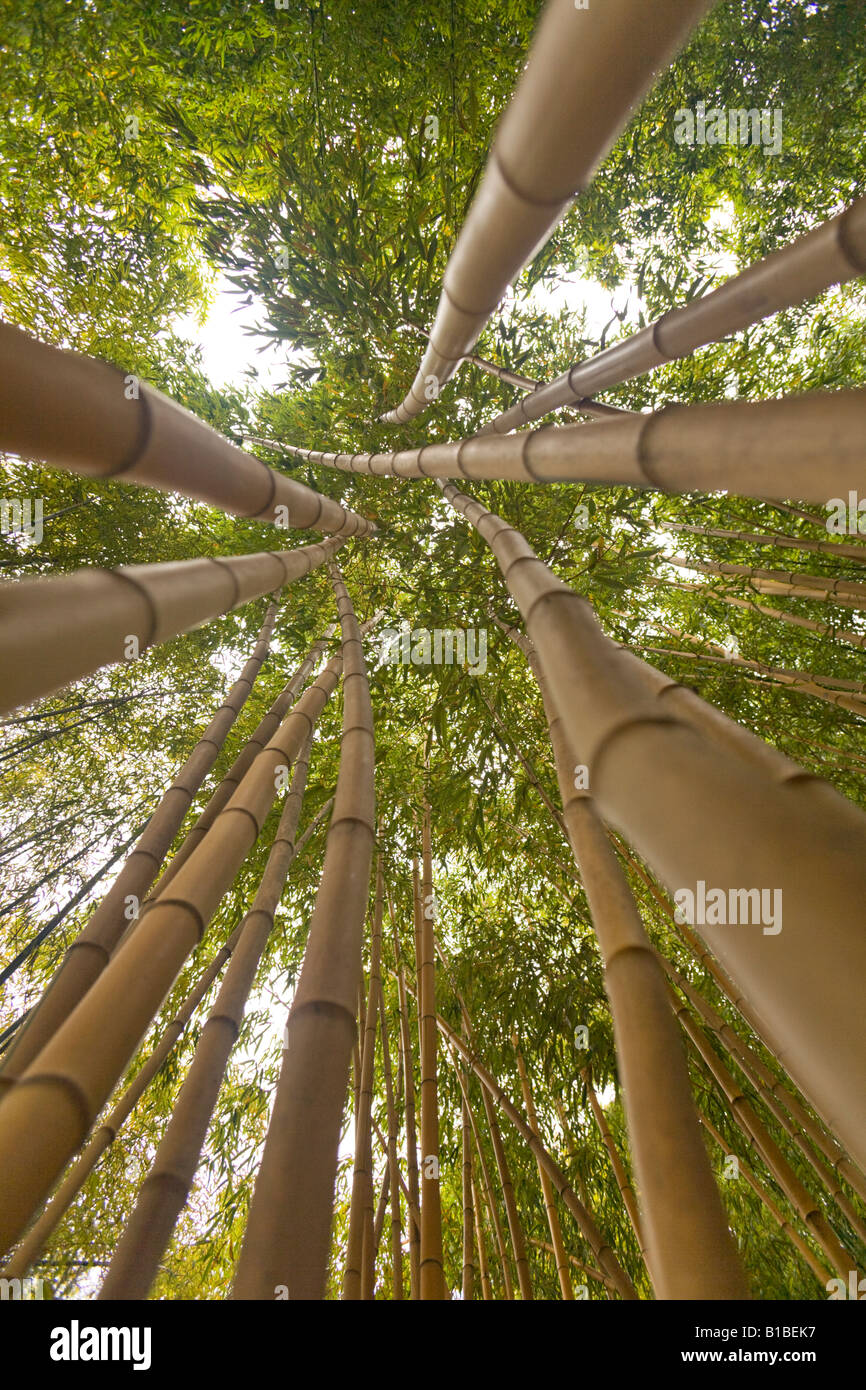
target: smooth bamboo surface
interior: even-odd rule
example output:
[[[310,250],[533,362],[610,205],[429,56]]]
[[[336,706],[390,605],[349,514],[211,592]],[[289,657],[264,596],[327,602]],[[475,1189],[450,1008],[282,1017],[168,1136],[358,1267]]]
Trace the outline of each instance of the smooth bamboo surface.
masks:
[[[816,777],[778,773],[789,761],[696,697],[690,701],[719,732],[716,736],[683,718],[675,706],[662,708],[649,683],[676,684],[612,644],[603,634],[590,607],[538,560],[521,534],[449,485],[442,491],[491,546],[537,650],[558,713],[604,819],[619,828],[673,893],[704,883],[725,893],[755,887],[782,894],[784,930],[767,934],[760,926],[697,924],[697,930],[761,1021],[759,1031],[803,1093],[860,1166],[866,1159],[866,1042],[860,1024],[860,983],[866,975],[866,938],[862,931],[859,905],[866,897],[866,816]],[[752,759],[752,747],[763,748],[763,762]]]
[[[287,1045],[261,1165],[256,1182],[233,1290],[234,1299],[274,1299],[276,1287],[285,1286],[291,1299],[324,1297],[340,1132],[356,1026],[358,983],[361,975],[362,939],[375,833],[374,740],[371,704],[359,629],[349,596],[336,565],[330,567],[343,634],[343,730],[340,768],[321,879],[301,972],[287,1023]]]
[[[190,497],[242,518],[256,519],[295,529],[313,528],[347,537],[374,533],[374,524],[293,479],[272,470],[154,388],[101,361],[44,344],[9,323],[0,323],[0,447],[64,470],[99,479],[114,478]]]
[[[415,892],[419,947],[417,964],[421,1077],[420,1097],[421,1191],[420,1300],[440,1300],[448,1298],[443,1269],[442,1218],[439,1176],[439,1128],[437,1063],[438,1035],[436,1024],[435,950],[434,944],[436,911],[433,880],[430,817],[429,805],[425,801],[422,819],[422,870],[420,893]]]
[[[8,712],[106,666],[137,658],[149,649],[296,580],[331,559],[344,542],[338,538],[293,550],[123,567],[113,570],[83,569],[69,575],[0,584],[0,649],[5,654],[0,691],[0,712]]]

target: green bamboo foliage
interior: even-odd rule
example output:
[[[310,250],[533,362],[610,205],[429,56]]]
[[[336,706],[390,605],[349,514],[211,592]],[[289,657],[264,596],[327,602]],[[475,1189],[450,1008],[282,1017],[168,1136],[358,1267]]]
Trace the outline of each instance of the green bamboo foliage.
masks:
[[[232,1050],[240,1032],[247,1001],[262,954],[274,927],[275,915],[296,850],[295,845],[308,772],[314,730],[312,726],[296,761],[292,778],[259,888],[242,924],[241,935],[176,1100],[172,1116],[113,1257],[99,1296],[103,1299],[124,1300],[146,1298],[178,1218],[190,1194],[207,1131]]]
[[[854,560],[866,564],[866,548],[862,545],[829,540],[821,541],[806,537],[795,537],[779,532],[759,533],[715,527],[703,527],[680,522],[665,521],[662,529],[743,542],[750,545],[793,549],[804,552],[816,552]]]
[[[646,1259],[639,1211],[635,1195],[594,1087],[590,1068],[586,1068],[583,1074],[588,1100],[597,1126],[611,1163],[617,1185],[642,1254]]]
[[[349,1300],[373,1298],[373,1218],[372,1117],[376,1032],[379,1013],[378,1004],[381,991],[381,944],[384,901],[384,883],[382,857],[379,852],[376,865],[374,908],[371,941],[369,992],[363,1018],[359,1096],[355,1125],[355,1150],[346,1261],[343,1279],[343,1298]]]
[[[324,1292],[341,1120],[345,1100],[356,1017],[363,927],[375,834],[374,741],[370,695],[357,619],[338,568],[330,566],[343,638],[343,736],[341,762],[322,875],[302,969],[287,1025],[287,1047],[232,1294],[237,1299],[274,1298],[277,1287],[286,1289],[290,1298],[321,1298]]]
[[[201,938],[228,887],[255,842],[287,769],[297,756],[317,716],[339,679],[339,657],[307,690],[258,757],[200,845],[175,878],[172,894],[154,906],[56,1033],[6,1095],[0,1107],[0,1153],[7,1178],[7,1199],[0,1225],[0,1245],[4,1250],[20,1235],[69,1158],[75,1152],[136,1049],[188,955]]]
[[[770,884],[784,895],[786,929],[781,937],[701,927],[718,959],[765,1021],[762,1034],[795,1082],[857,1161],[866,1161],[866,1097],[861,1082],[866,1044],[856,1021],[860,1009],[857,982],[866,971],[866,941],[851,908],[866,892],[866,817],[842,797],[696,697],[610,642],[600,630],[590,606],[550,572],[518,532],[448,484],[442,488],[449,502],[472,522],[490,545],[516,601],[523,611],[558,715],[603,816],[618,825],[674,892],[700,881],[713,885]],[[815,953],[813,925],[817,913],[825,924],[821,950]]]
[[[422,861],[421,898],[415,893],[418,928],[418,989],[421,1077],[421,1203],[420,1298],[427,1301],[447,1298],[443,1267],[442,1222],[439,1177],[439,1134],[437,1056],[434,924],[436,919],[436,904],[433,881],[429,804],[425,802],[422,820]]]
[[[746,580],[758,592],[832,603],[861,610],[866,606],[866,583],[845,578],[811,574],[801,571],[772,570],[730,563],[701,560],[679,556],[667,557],[667,562],[678,567],[711,575],[728,576]]]
[[[808,618],[800,614],[791,613],[760,603],[756,599],[745,599],[715,588],[685,582],[669,586],[687,592],[701,592],[709,597],[716,598],[729,605],[774,618],[784,623],[806,629],[858,647],[866,646],[866,635]],[[668,584],[668,581],[654,579],[650,581]]]
[[[474,1141],[475,1151],[482,1180],[480,1189],[476,1186],[476,1193],[480,1190],[493,1234],[501,1273],[503,1293],[506,1301],[513,1300],[514,1291],[504,1232],[495,1196],[495,1192],[478,1124],[471,1103],[467,1082],[460,1065],[459,1056],[449,1044],[449,1052],[461,1092],[462,1101],[466,1106]]]
[[[551,1249],[555,1257],[556,1268],[563,1301],[573,1301],[574,1297],[567,1256],[555,1202],[555,1193],[549,1175],[536,1158],[541,1188],[552,1242]],[[539,1133],[538,1118],[525,1063],[515,1035],[513,1039],[525,1109],[528,1123],[535,1133]]]
[[[158,873],[167,852],[197,792],[217,758],[231,728],[249,696],[269,650],[274,627],[278,600],[271,601],[249,660],[162,799],[111,888],[69,950],[40,1002],[35,1008],[0,1072],[0,1098],[32,1061],[105,968],[112,951],[130,924],[129,903],[137,908]]]
[[[491,1098],[487,1090],[482,1087],[482,1097],[505,1205],[506,1214],[517,1273],[521,1299],[526,1301],[534,1299],[524,1237],[505,1149]]]

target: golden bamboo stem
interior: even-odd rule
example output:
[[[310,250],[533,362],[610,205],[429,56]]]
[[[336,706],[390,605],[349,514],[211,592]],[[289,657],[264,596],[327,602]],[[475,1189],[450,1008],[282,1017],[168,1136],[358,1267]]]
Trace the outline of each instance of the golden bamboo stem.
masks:
[[[476,1264],[473,1239],[474,1233],[475,1217],[473,1201],[472,1144],[471,1128],[466,1098],[461,1096],[462,1198],[463,1226],[463,1255],[461,1292],[463,1301],[470,1301],[474,1298]]]
[[[291,1299],[322,1298],[326,1287],[331,1220],[340,1134],[356,1020],[358,982],[361,969],[363,927],[375,835],[374,738],[370,697],[360,633],[349,596],[336,565],[330,567],[344,639],[343,728],[341,762],[321,881],[310,926],[306,952],[287,1025],[288,1042],[235,1280],[234,1299],[273,1299],[275,1287],[286,1287]]]
[[[552,1244],[550,1248],[554,1254],[557,1274],[563,1300],[572,1302],[574,1297],[568,1264],[568,1259],[563,1240],[561,1227],[555,1205],[555,1193],[549,1175],[536,1158],[539,1176]],[[513,1040],[528,1123],[535,1132],[539,1133],[538,1118],[524,1060],[514,1036]]]
[[[486,1089],[482,1088],[482,1097],[503,1197],[522,1301],[532,1301],[533,1295],[530,1273],[523,1232],[502,1137],[491,1098]]]
[[[663,524],[663,529],[738,541],[752,545],[780,548],[788,548],[804,552],[816,552],[854,560],[860,563],[866,563],[866,546],[835,541],[821,541],[805,537],[793,537],[786,534],[771,532],[767,533],[751,532],[714,527],[704,527],[666,520]],[[866,229],[866,217],[864,217],[864,229]],[[866,208],[866,198],[863,202]]]
[[[492,1297],[492,1292],[486,1246],[484,1237],[477,1185],[472,1179],[472,1198],[478,1259],[478,1269],[481,1286],[483,1301],[490,1301]]]
[[[389,909],[392,925],[392,936],[397,983],[400,1023],[399,1040],[403,1079],[408,1191],[416,1211],[420,1210],[420,1186],[418,1174],[414,1067],[404,970],[401,964],[394,907],[389,896]],[[410,1298],[416,1301],[420,1296],[420,1225],[410,1213],[408,1227],[410,1267]]]
[[[448,1297],[443,1268],[441,1201],[439,1179],[439,1139],[436,1007],[434,931],[436,911],[433,881],[430,818],[429,806],[425,800],[422,821],[422,863],[421,898],[416,897],[418,920],[418,990],[421,1074],[421,1202],[420,1299],[425,1300],[440,1300]]]
[[[378,999],[382,1045],[383,1073],[388,1124],[387,1153],[390,1199],[392,1296],[395,1301],[403,1301],[403,1275],[402,1228],[400,1201],[398,1145],[398,1125],[394,1089],[388,1025],[386,1014],[384,994],[380,975]]]
[[[645,1259],[645,1253],[639,1212],[635,1195],[593,1085],[591,1070],[587,1067],[583,1072],[590,1107],[613,1169],[616,1182],[641,1252]]]
[[[139,380],[103,362],[44,344],[10,324],[0,324],[0,447],[86,477],[115,478],[190,497],[240,517],[257,519],[296,529],[313,528],[346,536],[371,534],[375,529],[372,523],[244,452],[169,398]]]

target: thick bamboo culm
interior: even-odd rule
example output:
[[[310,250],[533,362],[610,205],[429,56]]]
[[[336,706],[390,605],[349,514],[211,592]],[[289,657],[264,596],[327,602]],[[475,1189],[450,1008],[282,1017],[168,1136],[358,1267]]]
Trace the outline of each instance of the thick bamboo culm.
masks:
[[[860,563],[866,563],[866,549],[863,545],[847,544],[840,541],[821,541],[805,537],[796,537],[774,532],[760,533],[714,527],[704,527],[665,520],[661,529],[733,540],[761,547],[789,548],[804,552],[817,552],[855,560]]]
[[[422,820],[422,863],[421,898],[417,895],[419,931],[418,976],[418,1005],[420,1034],[421,1170],[420,1300],[442,1300],[448,1297],[443,1268],[442,1225],[439,1173],[439,1133],[437,1065],[438,1033],[436,1024],[435,953],[434,940],[436,909],[432,870],[430,810],[425,799]]]
[[[314,529],[347,537],[373,533],[373,524],[310,488],[271,469],[259,459],[243,451],[160,392],[104,362],[44,344],[9,323],[0,326],[0,448],[91,478],[112,478],[190,497],[238,517],[271,522],[283,528]]]
[[[0,710],[7,711],[37,699],[104,666],[139,657],[146,650],[296,580],[332,558],[344,541],[333,537],[326,542],[287,551],[123,567],[113,570],[84,569],[66,576],[19,581],[0,585],[0,648],[4,653],[3,677],[0,686]]]
[[[837,1272],[845,1279],[854,1262],[853,1258],[841,1243],[820,1207],[790,1166],[779,1148],[762,1123],[734,1077],[714,1051],[686,1007],[671,987],[670,997],[673,1010],[727,1102],[732,1117],[784,1193],[786,1197]]]
[[[371,1299],[373,1295],[373,1271],[371,1265],[373,1214],[372,1113],[376,1035],[381,987],[381,944],[384,903],[384,884],[382,854],[378,852],[376,866],[368,998],[362,1021],[360,1086],[355,1125],[355,1146],[348,1235],[342,1290],[343,1300]]]
[[[726,491],[756,498],[796,496],[823,503],[834,494],[842,496],[861,485],[866,461],[866,388],[800,395],[756,402],[740,401],[669,406],[653,414],[638,414],[561,426],[547,426],[506,436],[482,436],[390,453],[329,453],[286,445],[285,451],[314,463],[349,472],[404,478],[461,478],[467,481],[511,480],[537,484],[560,482],[597,482],[677,493]]]
[[[211,721],[162,798],[139,841],[127,859],[109,891],[69,949],[0,1072],[0,1095],[27,1067],[105,968],[112,952],[130,923],[129,908],[133,905],[136,917],[139,905],[152,884],[196,794],[219,755],[230,730],[248,698],[268,652],[276,618],[277,602],[270,603],[252,654]]]
[[[835,602],[858,608],[866,608],[866,583],[845,577],[835,577],[828,575],[814,575],[800,571],[773,570],[725,562],[700,560],[681,556],[672,556],[665,559],[672,565],[709,574],[737,577],[772,586],[772,591],[798,597],[816,598],[820,601]]]
[[[487,1090],[482,1087],[482,1097],[497,1169],[501,1186],[521,1298],[524,1301],[533,1301],[533,1292],[524,1236],[506,1153],[492,1100]]]
[[[572,0],[550,0],[534,37],[528,62],[497,130],[483,177],[449,260],[428,345],[412,387],[402,403],[381,418],[392,423],[404,423],[430,405],[425,391],[431,375],[439,387],[452,376],[462,358],[469,352],[512,279],[551,233],[577,193],[583,189],[658,74],[671,60],[710,5],[710,0],[658,0],[649,8],[640,0],[612,0],[578,11]]]
[[[530,640],[512,628],[508,634],[525,655],[540,687],[563,808],[563,821],[586,894],[604,968],[605,991],[609,999],[634,1166],[644,1205],[639,1241],[658,1298],[725,1299],[747,1297],[747,1288],[702,1139],[679,1032],[670,1016],[665,979],[624,875],[599,817],[564,720],[558,714],[538,654]]]
[[[359,628],[349,596],[336,565],[330,568],[343,635],[343,730],[339,773],[322,874],[300,976],[287,1022],[287,1046],[236,1275],[234,1299],[273,1299],[275,1287],[286,1287],[290,1298],[323,1298],[327,1277],[329,1242],[340,1133],[356,1024],[358,982],[361,974],[363,930],[375,833],[374,740],[370,695]]]
[[[389,1186],[391,1238],[391,1287],[393,1300],[402,1301],[404,1296],[403,1273],[402,1227],[400,1197],[398,1143],[398,1121],[395,1097],[389,1033],[382,982],[380,975],[378,997],[382,1050],[382,1065],[388,1126],[387,1137],[387,1170]]]
[[[842,284],[866,273],[866,199],[860,198],[839,215],[738,274],[714,290],[667,313],[647,327],[585,361],[574,364],[556,379],[543,385],[482,427],[481,434],[505,434],[539,419],[564,405],[574,408],[576,402],[651,371],[655,367],[686,357],[698,348],[729,336],[779,311],[815,297],[834,284]]]
[[[699,699],[605,638],[589,605],[552,574],[517,531],[451,486],[443,487],[445,495],[491,545],[512,595],[521,609],[566,732],[604,819],[618,827],[673,893],[701,883],[725,890],[755,883],[784,895],[784,934],[697,924],[698,930],[761,1022],[760,1033],[796,1084],[858,1164],[866,1161],[866,1103],[864,1037],[859,1025],[861,980],[866,976],[866,939],[860,927],[858,905],[866,896],[866,817],[845,799]],[[815,921],[822,922],[820,950],[815,949]]]
[[[725,1040],[748,1064],[749,1071],[756,1076],[765,1090],[781,1102],[817,1148],[825,1157],[832,1168],[840,1173],[862,1200],[866,1203],[866,1177],[830,1134],[815,1120],[799,1097],[792,1092],[789,1078],[786,1083],[776,1077],[751,1048],[721,1021],[719,1029],[724,1029]],[[760,1023],[728,977],[685,924],[676,922],[673,908],[643,867],[620,841],[618,846],[628,862],[647,886],[666,915],[687,944],[695,959],[712,977],[721,992],[756,1036],[760,1038]],[[673,968],[669,962],[664,962],[668,974]],[[709,1007],[703,999],[703,1007]]]
[[[241,921],[224,946],[216,954],[167,1026],[159,1042],[106,1118],[92,1133],[83,1151],[64,1178],[56,1193],[19,1245],[2,1272],[5,1277],[23,1277],[38,1258],[54,1231],[104,1153],[110,1148],[132,1111],[179,1041],[189,1021],[234,950],[244,926]]]
[[[67,1161],[77,1149],[151,1023],[188,955],[201,939],[224,894],[256,840],[276,795],[277,780],[296,758],[317,715],[338,682],[340,658],[336,658],[306,691],[252,766],[207,835],[175,878],[172,891],[158,902],[114,956],[87,993],[0,1103],[0,1160],[5,1177],[6,1200],[0,1219],[0,1249],[5,1250],[22,1232]]]
[[[554,1254],[557,1274],[563,1301],[573,1301],[574,1297],[568,1264],[568,1258],[562,1237],[561,1227],[555,1204],[555,1192],[549,1176],[536,1157],[540,1182],[551,1238],[551,1249]],[[528,1123],[535,1132],[539,1132],[538,1118],[524,1060],[515,1036],[513,1040],[526,1113]]]
[[[241,935],[173,1107],[172,1114],[107,1271],[99,1299],[146,1299],[181,1211],[189,1197],[209,1125],[233,1047],[239,1037],[248,998],[262,956],[274,926],[275,915],[295,853],[295,843],[306,784],[314,729],[310,730],[299,753],[262,877],[251,907],[243,919]]]
[[[441,1017],[437,1016],[437,1026],[452,1048],[466,1063],[528,1144],[538,1162],[542,1164],[550,1177],[558,1194],[574,1217],[579,1229],[599,1262],[600,1267],[622,1298],[633,1301],[637,1296],[611,1246],[605,1241],[589,1211],[572,1190],[563,1172],[544,1146],[542,1141],[466,1043]]]
[[[750,1167],[739,1155],[733,1154],[728,1143],[707,1117],[702,1114],[701,1119],[703,1125],[722,1150],[726,1158],[736,1157],[738,1170],[777,1222],[783,1232],[798,1251],[821,1284],[825,1287],[829,1271],[819,1260],[811,1248],[785,1216],[763,1183],[759,1180]]]
[[[611,1164],[619,1191],[642,1256],[646,1258],[637,1200],[621,1157],[618,1151],[594,1087],[591,1070],[587,1067],[583,1074],[586,1086],[588,1101]]]
[[[461,1160],[463,1225],[462,1234],[462,1250],[463,1254],[461,1284],[461,1294],[463,1301],[470,1301],[474,1298],[476,1265],[474,1242],[475,1211],[473,1201],[472,1138],[468,1107],[465,1097],[461,1096]]]

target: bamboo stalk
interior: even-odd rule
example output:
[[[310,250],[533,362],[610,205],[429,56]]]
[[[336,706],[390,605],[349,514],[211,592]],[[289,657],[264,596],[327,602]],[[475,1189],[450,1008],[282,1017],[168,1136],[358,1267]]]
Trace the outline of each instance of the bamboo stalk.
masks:
[[[567,1254],[562,1237],[561,1227],[555,1205],[555,1193],[549,1176],[536,1157],[541,1188],[552,1242],[551,1249],[554,1254],[557,1274],[563,1300],[572,1302],[574,1297],[568,1264]],[[513,1041],[528,1123],[535,1132],[539,1133],[538,1118],[524,1060],[515,1035]]]
[[[391,423],[405,423],[430,404],[425,392],[430,376],[441,387],[472,347],[508,285],[564,216],[576,191],[582,190],[657,75],[669,63],[709,5],[706,0],[656,0],[651,12],[637,0],[610,0],[585,12],[576,12],[573,0],[549,0],[536,33],[528,61],[500,125],[481,182],[446,268],[439,305],[427,349],[412,387],[403,402],[381,418]]]
[[[583,1235],[599,1262],[601,1269],[610,1279],[622,1298],[629,1300],[638,1297],[621,1267],[612,1248],[606,1243],[588,1210],[572,1190],[564,1174],[525,1119],[504,1093],[492,1076],[478,1060],[464,1040],[457,1035],[441,1017],[437,1016],[437,1026],[453,1049],[458,1052],[530,1147],[537,1160],[542,1163],[553,1182],[555,1189],[574,1217]]]
[[[112,951],[129,925],[129,907],[137,908],[158,873],[165,856],[197,792],[220,753],[229,732],[251,692],[270,648],[278,602],[270,602],[251,656],[206,729],[168,788],[111,888],[67,952],[0,1073],[0,1096],[21,1075],[106,967]]]
[[[866,272],[866,199],[860,198],[839,215],[741,272],[710,292],[668,312],[647,327],[585,361],[574,364],[553,381],[539,386],[536,391],[490,421],[480,433],[504,434],[532,422],[563,406],[573,406],[576,398],[593,395],[641,375],[660,365],[681,359],[703,345],[723,339],[783,309],[807,301],[834,284],[843,284]]]
[[[447,1298],[443,1266],[441,1201],[439,1181],[439,1138],[437,1052],[434,929],[436,914],[433,879],[429,804],[425,800],[422,821],[422,860],[421,901],[416,897],[418,908],[418,989],[421,1077],[421,1200],[420,1299],[425,1300],[441,1300]]]
[[[461,1096],[462,1195],[463,1225],[463,1258],[461,1291],[463,1301],[471,1301],[474,1297],[476,1264],[473,1240],[475,1217],[473,1198],[473,1182],[471,1145],[472,1141],[468,1107],[465,1097]]]
[[[573,1255],[567,1254],[567,1260],[584,1274],[602,1284],[607,1288],[610,1287],[610,1281],[601,1272],[586,1264]],[[551,1253],[556,1253],[552,1244],[530,1236],[530,1243]]]
[[[490,1301],[492,1297],[492,1292],[486,1248],[479,1204],[479,1199],[477,1187],[473,1177],[472,1184],[472,1204],[474,1216],[476,1240],[478,1255],[478,1268],[483,1301]]]
[[[405,977],[400,960],[395,916],[393,904],[389,896],[389,909],[392,925],[392,935],[398,991],[400,1018],[399,1042],[403,1076],[408,1188],[412,1205],[420,1212],[420,1186],[418,1174],[414,1068],[408,1012]],[[420,1298],[420,1222],[416,1223],[410,1212],[408,1227],[410,1270],[410,1295],[413,1300]]]
[[[286,551],[123,567],[113,570],[84,569],[56,578],[41,578],[0,585],[0,648],[5,656],[0,698],[0,711],[7,711],[41,697],[104,666],[137,657],[150,648],[297,579],[329,560],[344,542],[332,538],[323,543]]]
[[[731,666],[743,670],[753,670],[765,679],[754,683],[766,686],[768,682],[813,697],[857,715],[861,718],[866,718],[866,701],[838,690],[834,691],[821,683],[825,678],[809,673],[797,674],[776,670],[756,661],[740,657],[730,653],[720,655],[704,652],[679,651],[647,644],[639,644],[641,650],[657,655],[666,655],[690,661]]]
[[[287,1025],[288,1042],[235,1280],[234,1299],[273,1298],[275,1287],[286,1286],[291,1298],[322,1298],[326,1284],[330,1227],[340,1132],[355,1025],[357,983],[360,975],[363,926],[375,833],[374,740],[370,698],[360,634],[349,596],[336,565],[330,567],[343,634],[344,673],[343,734],[340,768],[321,881],[311,922],[306,952]]]
[[[232,1050],[240,1034],[247,1001],[262,956],[274,926],[275,914],[295,852],[295,842],[307,778],[314,728],[310,728],[298,758],[259,888],[242,925],[242,931],[216,1000],[206,1022],[162,1140],[110,1264],[99,1298],[105,1300],[146,1299],[181,1211],[188,1200],[206,1136]]]
[[[88,477],[115,478],[196,499],[239,517],[270,521],[282,527],[312,528],[345,536],[375,532],[373,524],[297,481],[267,467],[262,461],[240,449],[160,392],[104,362],[47,345],[8,323],[0,325],[0,448]]]
[[[188,1022],[235,949],[244,924],[240,922],[226,943],[215,955],[166,1028],[159,1042],[106,1118],[92,1133],[85,1148],[36,1222],[30,1229],[3,1270],[5,1277],[23,1277],[39,1257],[48,1241],[102,1156],[111,1146],[141,1097],[179,1042]]]
[[[514,1294],[503,1228],[495,1199],[493,1183],[483,1146],[480,1130],[470,1101],[467,1083],[461,1070],[456,1052],[452,1048],[449,1054],[461,1092],[462,1099],[466,1104],[482,1178],[481,1191],[487,1210],[490,1227],[493,1232],[500,1265],[505,1301],[513,1300]]]
[[[486,1089],[482,1088],[482,1097],[503,1196],[521,1297],[522,1301],[533,1301],[533,1293],[524,1237],[505,1149],[491,1098]]]
[[[526,655],[541,690],[551,741],[567,834],[587,897],[605,972],[605,991],[609,999],[635,1169],[643,1198],[644,1219],[638,1226],[638,1248],[645,1249],[640,1233],[644,1232],[648,1269],[659,1298],[734,1298],[746,1296],[746,1286],[700,1132],[680,1037],[668,1009],[665,979],[625,878],[582,778],[576,776],[580,763],[562,718],[557,714],[539,656],[529,639],[510,628],[507,634]]]
[[[300,751],[307,734],[339,678],[339,657],[306,691],[263,752],[257,758],[203,842],[175,878],[171,895],[164,895],[106,967],[99,978],[0,1103],[0,1163],[6,1176],[7,1203],[0,1218],[0,1250],[18,1237],[64,1165],[79,1146],[154,1017],[189,953],[202,937],[215,910],[256,839],[273,802],[278,779]]]
[[[722,575],[747,579],[758,591],[812,599],[861,609],[866,607],[866,584],[851,579],[811,574],[801,571],[772,570],[724,562],[709,561],[679,556],[666,557],[667,562],[678,567],[707,574]]]
[[[789,1074],[857,1162],[866,1162],[866,1062],[860,1016],[859,982],[866,974],[866,942],[854,908],[866,895],[866,817],[827,786],[649,666],[612,644],[600,630],[589,606],[546,568],[518,532],[448,485],[444,494],[490,544],[516,601],[522,609],[560,717],[602,815],[620,829],[673,892],[700,883],[732,888],[755,882],[784,895],[784,934],[740,931],[698,923],[700,933],[762,1021],[761,1032]],[[821,950],[815,951],[814,921],[822,921]]]
[[[403,1281],[402,1229],[399,1186],[398,1131],[388,1027],[382,983],[380,975],[378,999],[382,1045],[383,1071],[388,1124],[387,1151],[390,1198],[392,1293],[393,1300],[402,1301],[404,1296]]]
[[[665,520],[663,529],[734,540],[754,545],[781,548],[790,548],[804,552],[817,552],[855,560],[860,563],[866,563],[866,550],[865,546],[833,541],[819,541],[811,538],[791,536],[777,532],[760,533],[714,527],[705,527]]]
[[[854,1259],[841,1243],[818,1205],[788,1163],[778,1146],[764,1127],[730,1071],[723,1064],[676,993],[669,987],[673,1010],[726,1099],[732,1116],[764,1162],[770,1172],[837,1272],[846,1280]]]
[[[734,606],[788,623],[862,648],[866,645],[866,634],[845,629],[759,603],[756,599],[745,599],[697,583],[689,584],[683,583],[670,586],[687,591],[695,591],[707,596],[716,598],[730,606]],[[670,581],[654,580],[653,582],[667,583]]]
[[[381,941],[384,900],[384,885],[382,857],[379,852],[376,857],[375,892],[371,945],[369,991],[363,1022],[359,1107],[356,1113],[355,1148],[346,1259],[343,1278],[342,1295],[344,1300],[371,1299],[373,1295],[373,1271],[370,1265],[373,1228],[372,1111],[376,1033],[379,996],[381,992]]]

